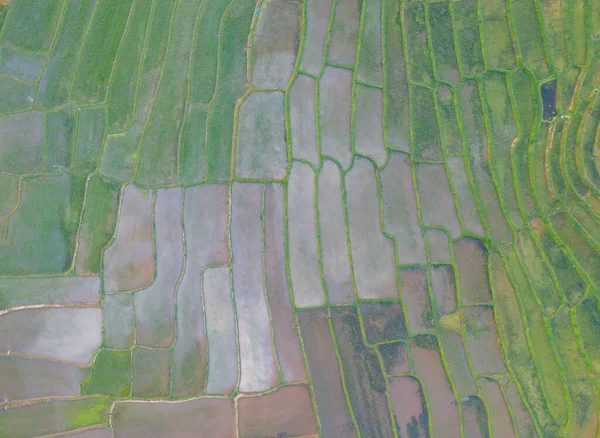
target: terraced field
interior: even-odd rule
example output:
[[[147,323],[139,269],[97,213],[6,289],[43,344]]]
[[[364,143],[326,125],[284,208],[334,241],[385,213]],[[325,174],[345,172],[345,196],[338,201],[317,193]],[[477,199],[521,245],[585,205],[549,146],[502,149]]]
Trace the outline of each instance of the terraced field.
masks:
[[[85,437],[436,437],[599,437],[600,405],[600,2],[589,0],[0,0],[0,359],[0,437],[68,436]]]

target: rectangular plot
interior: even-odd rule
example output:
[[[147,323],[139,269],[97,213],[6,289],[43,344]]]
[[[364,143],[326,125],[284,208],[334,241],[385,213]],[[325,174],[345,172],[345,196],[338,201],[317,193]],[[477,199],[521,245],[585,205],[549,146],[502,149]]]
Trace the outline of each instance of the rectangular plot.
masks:
[[[145,52],[142,61],[141,69],[139,73],[138,84],[135,119],[141,122],[145,122],[148,119],[157,90],[160,83],[160,77],[163,71],[167,47],[168,45],[175,3],[168,0],[153,0],[155,3],[149,25]],[[219,5],[224,2],[218,2]]]
[[[281,0],[271,2],[259,11],[254,30],[251,51],[251,75],[253,85],[259,88],[286,88],[292,76],[294,69],[301,36],[302,7],[300,2],[289,2]]]
[[[567,40],[565,30],[565,19],[563,15],[562,1],[558,0],[549,0],[547,1],[538,2],[540,14],[543,18],[545,34],[549,52],[549,58],[557,70],[565,68],[569,63],[568,57]]]
[[[559,424],[567,423],[568,411],[566,401],[566,395],[562,387],[567,385],[562,378],[560,364],[555,355],[551,338],[547,334],[548,328],[534,292],[529,286],[527,277],[520,265],[515,252],[507,252],[506,259],[509,272],[512,276],[512,280],[522,306],[521,312],[526,322],[529,347],[538,369],[537,378],[544,392],[548,409],[552,412],[553,416]],[[543,409],[543,404],[537,403],[531,403],[534,409],[539,410]],[[528,389],[530,382],[523,382],[522,388]],[[518,361],[515,366],[522,365]]]
[[[169,393],[169,376],[170,354],[169,350],[158,350],[136,347],[133,351],[133,374],[132,395],[136,397],[167,397]]]
[[[389,375],[408,373],[410,372],[409,351],[409,345],[403,342],[393,342],[379,345],[377,348],[381,356],[385,372]],[[391,378],[390,383],[391,385]]]
[[[490,126],[489,136],[490,146],[489,161],[494,170],[499,186],[498,190],[504,201],[512,222],[518,227],[522,226],[523,222],[516,197],[511,160],[512,146],[517,134],[517,128],[513,115],[505,75],[500,73],[490,73],[483,78],[484,106]]]
[[[154,277],[154,245],[152,212],[154,193],[128,184],[124,190],[122,196],[116,235],[110,246],[105,250],[103,259],[104,291],[113,292],[133,290],[140,288],[149,284]]]
[[[470,396],[461,401],[464,432],[465,436],[476,438],[489,438],[488,415],[486,407],[480,397],[476,396]]]
[[[490,425],[490,429],[494,436],[511,438],[516,436],[511,419],[509,411],[499,385],[496,381],[484,377],[478,380],[481,391],[481,397],[489,408],[489,414],[488,418]]]
[[[534,0],[518,0],[511,3],[510,12],[515,26],[514,30],[519,46],[524,65],[533,72],[538,80],[547,77],[549,73],[548,67],[546,63],[546,58],[545,49],[535,8]]]
[[[249,31],[256,4],[255,0],[243,0],[232,3],[232,7],[224,14],[220,35],[220,53],[236,54],[236,56],[221,56],[219,63],[217,85],[207,123],[208,179],[221,181],[230,179],[234,112],[237,99],[247,90],[246,68],[247,64],[246,49]]]
[[[549,139],[551,143],[551,138],[548,124],[542,124],[534,141],[533,152],[531,158],[533,162],[532,188],[533,195],[540,213],[547,213],[550,209],[554,207],[555,200],[550,188],[549,181],[547,177],[546,154]]]
[[[460,419],[455,398],[443,365],[437,340],[432,335],[424,335],[413,338],[411,349],[415,371],[421,380],[429,403],[431,422],[431,435],[435,437],[440,436],[460,436]]]
[[[454,202],[454,195],[450,187],[445,167],[441,164],[428,164],[420,163],[415,166],[418,190],[423,224],[427,226],[440,226],[445,228],[454,239],[461,235],[461,227],[458,219]]]
[[[270,319],[265,299],[262,260],[262,221],[264,185],[252,183],[233,183],[231,195],[232,210],[231,227],[233,286],[238,322],[241,376],[239,382],[239,389],[243,392],[252,392],[270,389],[278,383],[279,377],[276,360],[272,345]]]
[[[594,245],[594,242],[600,242],[600,218],[596,217],[597,205],[582,205],[574,207],[571,212],[574,219],[581,229],[580,233],[587,232],[592,239],[590,244]]]
[[[208,104],[211,100],[215,90],[218,62],[219,31],[223,16],[227,8],[232,2],[227,1],[207,2],[203,2],[200,8],[195,30],[196,37],[194,42],[190,73],[190,101],[194,103]]]
[[[21,174],[38,173],[42,171],[44,158],[44,113],[35,111],[9,115],[0,118],[0,170],[15,174]]]
[[[545,227],[547,226],[538,219],[532,219],[530,224],[541,245],[541,249],[545,253],[549,263],[549,267],[554,271],[555,277],[558,281],[558,289],[564,293],[567,303],[573,303],[578,302],[585,292],[586,288],[586,284],[569,259]]]
[[[479,209],[478,209],[470,183],[468,174],[462,157],[451,157],[447,162],[451,180],[452,181],[458,202],[459,212],[462,218],[465,230],[471,233],[484,236],[485,234],[481,220]]]
[[[425,401],[419,380],[411,376],[402,376],[389,378],[390,395],[392,410],[394,417],[400,436],[411,436],[410,434],[416,438],[425,438],[430,436],[428,407]]]
[[[597,374],[600,369],[600,331],[597,329],[598,321],[600,321],[600,307],[597,297],[588,297],[581,302],[577,307],[575,313],[575,321],[583,345],[586,353],[589,359],[592,370]]]
[[[447,233],[442,230],[431,228],[425,229],[430,257],[431,262],[435,263],[450,262],[451,259],[450,246]]]
[[[454,273],[452,265],[434,265],[429,267],[431,282],[431,287],[439,317],[442,317],[454,313],[458,310],[456,288]]]
[[[64,1],[42,0],[25,0],[15,2],[11,9],[11,12],[4,26],[2,38],[5,44],[16,46],[23,49],[36,52],[44,52],[50,49],[55,34],[60,21],[61,11],[64,6]]]
[[[432,61],[428,45],[428,38],[425,19],[425,13],[423,4],[419,2],[403,4],[402,14],[402,18],[404,25],[407,49],[409,72],[409,77],[412,82],[428,85],[431,85],[434,81]]]
[[[400,24],[397,20],[399,13],[399,2],[392,0],[383,0],[384,16],[384,39],[383,52],[385,61],[384,66],[385,79],[384,90],[386,98],[384,111],[385,123],[387,134],[387,144],[388,148],[410,152],[411,148],[410,142],[408,86],[406,80],[406,68],[403,49],[403,38]]]
[[[380,172],[381,184],[381,197],[383,209],[383,222],[386,232],[393,236],[396,242],[396,256],[399,264],[426,263],[426,251],[418,216],[418,206],[415,195],[415,189],[413,183],[411,163],[408,155],[403,153],[392,153],[389,161],[385,168]]]
[[[135,122],[131,126],[129,130],[121,134],[108,134],[102,155],[99,172],[104,175],[121,182],[132,182],[138,163],[140,141],[142,134],[143,127],[139,122]]]
[[[264,211],[264,263],[266,292],[273,325],[273,334],[277,357],[283,378],[286,382],[303,381],[307,378],[304,365],[290,293],[287,281],[286,265],[284,203],[284,187],[280,184],[269,184],[266,189]]]
[[[413,333],[421,333],[433,330],[433,313],[427,286],[427,282],[426,273],[424,268],[401,268],[399,272],[401,287],[401,293],[402,301],[407,309],[407,313],[410,330]]]
[[[393,426],[390,418],[385,379],[376,355],[373,351],[365,346],[360,331],[360,323],[354,307],[333,307],[331,311],[332,322],[337,340],[344,380],[350,402],[358,428],[363,436],[393,436]]]
[[[319,75],[322,66],[326,39],[333,0],[307,0],[305,12],[306,19],[304,44],[302,58],[300,65],[300,69],[314,75]]]
[[[449,3],[443,2],[438,3],[432,3],[428,5],[429,27],[431,31],[430,37],[436,63],[436,68],[439,78],[444,81],[456,86],[460,84],[461,80],[459,72],[455,50],[452,25],[452,19],[449,8]]]
[[[512,39],[509,24],[505,0],[488,0],[480,3],[482,20],[483,36],[486,50],[485,50],[489,67],[503,69],[511,69],[515,64]]]
[[[58,175],[28,178],[21,181],[21,191],[20,206],[10,218],[5,239],[0,248],[0,272],[5,275],[53,274],[66,272],[70,268],[75,247],[75,239],[85,194],[85,177],[63,173]]]
[[[113,401],[106,397],[88,397],[72,400],[55,400],[16,407],[5,410],[0,413],[0,422],[4,430],[14,431],[13,438],[24,438],[34,436],[42,436],[74,430],[95,425],[106,424]],[[32,421],[33,417],[37,421]]]
[[[101,309],[97,308],[41,308],[39,309],[28,309],[11,312],[0,317],[0,329],[4,335],[0,339],[0,351],[9,351],[56,360],[72,362],[81,365],[88,365],[93,359],[96,351],[101,345],[102,320]]]
[[[597,285],[600,281],[600,256],[596,250],[584,236],[582,227],[575,222],[569,213],[559,213],[549,217],[558,236],[562,239],[580,265],[590,277],[593,283]]]
[[[564,134],[569,125],[561,118],[557,122],[546,146],[545,155],[545,162],[546,166],[545,171],[548,181],[548,185],[553,197],[568,205],[572,202],[571,196],[564,198],[567,191],[566,180],[561,173],[560,160],[561,162],[561,145]],[[580,115],[577,111],[574,115],[576,124],[580,122]]]
[[[450,3],[450,9],[453,13],[453,24],[455,31],[458,50],[457,56],[463,77],[473,77],[485,70],[483,55],[478,22],[477,4],[477,0],[462,0],[464,1]]]
[[[75,77],[72,92],[72,98],[80,104],[97,104],[105,101],[112,70],[123,34],[126,26],[132,5],[132,0],[124,0],[114,4],[107,2],[100,2],[96,5],[90,26],[87,30],[86,38],[77,67],[77,73]],[[110,32],[105,31],[110,28]]]
[[[564,21],[566,24],[566,37],[569,56],[572,65],[581,66],[585,64],[587,56],[587,36],[586,15],[587,3],[583,0],[575,0],[568,2],[563,2]]]
[[[233,304],[231,296],[231,289],[230,268],[224,267],[206,269],[203,273],[203,295],[206,317],[208,352],[208,379],[206,393],[229,393],[233,391],[237,382],[238,375],[237,360],[236,334]]]
[[[492,238],[503,241],[512,241],[512,234],[500,205],[498,195],[492,179],[491,172],[488,161],[489,155],[487,140],[487,134],[485,130],[485,123],[478,90],[476,82],[468,82],[461,88],[460,97],[467,147],[465,151],[470,160],[467,169],[472,173],[474,181],[477,187],[477,191],[484,208],[482,219],[486,219],[491,229]]]
[[[592,436],[596,433],[598,425],[598,403],[593,390],[593,385],[589,371],[578,347],[578,342],[573,328],[571,311],[564,310],[556,314],[551,324],[554,340],[561,358],[568,385],[572,403],[572,415],[577,420],[571,423],[570,433],[574,436]]]
[[[321,253],[324,281],[326,286],[330,304],[335,304],[353,302],[355,298],[354,288],[352,283],[345,225],[345,216],[342,197],[342,181],[339,167],[327,159],[323,164],[318,180],[318,195],[319,233],[321,245]]]
[[[36,54],[22,51],[8,47],[2,47],[0,50],[0,73],[7,75],[24,82],[37,82],[45,64],[46,57],[40,54]]]
[[[361,33],[361,41],[357,67],[357,76],[358,80],[375,85],[381,85],[383,80],[382,71],[382,44],[381,21],[381,4],[382,0],[371,0],[365,2],[362,19],[363,23],[363,27]]]
[[[0,101],[0,115],[6,115],[15,112],[22,112],[31,108],[35,94],[35,85],[23,83],[4,75],[0,75],[0,94],[4,97]]]
[[[112,133],[125,131],[130,128],[135,116],[135,103],[137,95],[139,69],[143,58],[148,26],[154,1],[134,1],[129,25],[124,34],[119,52],[115,61],[113,75],[107,97],[107,109],[108,131]]]
[[[321,426],[321,433],[323,437],[336,437],[341,434],[345,437],[356,437],[357,435],[344,392],[334,343],[332,339],[327,312],[325,309],[298,310],[298,317],[310,379]]]
[[[120,193],[120,186],[116,183],[107,181],[98,176],[91,176],[87,184],[85,205],[78,232],[78,245],[74,263],[75,272],[88,274],[93,273],[100,273],[102,267],[101,258],[102,252],[112,237],[116,227]]]
[[[471,373],[470,368],[462,338],[459,333],[447,331],[440,334],[440,342],[443,347],[449,375],[453,382],[457,393],[462,396],[472,394],[476,394],[478,391],[475,381]]]
[[[445,84],[440,84],[437,90],[437,111],[440,134],[440,139],[442,150],[448,155],[461,155],[463,147],[462,142],[462,136],[457,118],[454,93],[449,86]]]
[[[535,201],[532,195],[532,175],[529,162],[530,158],[533,154],[533,147],[531,137],[532,131],[539,119],[538,110],[538,100],[535,79],[531,73],[523,69],[519,69],[510,76],[510,83],[516,111],[515,118],[518,128],[518,140],[513,147],[514,153],[514,163],[517,187],[517,196],[524,209],[526,214],[531,217],[535,216],[537,213]]]
[[[351,139],[350,135],[351,123],[352,89],[352,72],[340,68],[326,67],[319,82],[319,126],[321,154],[334,159],[346,170],[352,162]]]
[[[385,301],[379,302],[360,302],[360,313],[366,335],[367,342],[371,344],[376,344],[398,340],[407,339],[408,335],[405,320],[403,307],[401,303]]]
[[[75,147],[76,133],[78,114],[77,108],[73,103],[56,112],[47,112],[45,119],[45,137],[46,159],[45,168],[46,172],[56,172],[67,169],[71,166],[73,153]]]
[[[352,262],[357,294],[361,298],[397,298],[396,271],[393,242],[384,235],[381,228],[377,183],[373,166],[370,161],[364,158],[357,158],[351,171],[345,175],[346,202]]]
[[[152,284],[146,288],[136,292],[134,296],[136,327],[136,344],[152,347],[169,347],[173,342],[175,335],[174,321],[175,291],[183,267],[184,251],[182,224],[182,188],[177,188],[157,190],[154,212],[155,258],[156,272]]]
[[[84,41],[88,24],[97,2],[93,0],[70,0],[66,2],[64,16],[56,41],[54,49],[48,60],[46,68],[39,84],[36,105],[45,108],[53,108],[65,103],[69,97],[71,86],[77,70],[77,65]]]
[[[361,18],[361,12],[362,2],[359,0],[338,0],[336,3],[335,13],[332,26],[328,50],[328,60],[333,63],[354,66],[356,61],[356,49],[359,32],[359,26]]]
[[[206,122],[208,114],[208,109],[206,106],[194,103],[187,105],[185,119],[182,129],[179,150],[179,177],[183,185],[190,185],[202,182],[206,177],[206,145],[205,141],[206,131]]]
[[[317,425],[309,388],[304,385],[281,387],[273,392],[264,395],[240,398],[238,405],[239,436],[245,438],[253,438],[259,436],[305,436],[317,434]]]
[[[522,400],[516,385],[511,382],[505,390],[505,394],[508,405],[509,404],[512,411],[516,433],[521,437],[533,438],[537,437],[537,433],[530,415]]]
[[[511,367],[532,410],[535,417],[543,431],[553,434],[557,432],[554,422],[547,405],[537,376],[537,372],[526,336],[525,328],[523,324],[517,295],[508,277],[500,256],[494,255],[492,262],[492,279],[496,293],[496,312],[500,336],[504,339],[506,359],[510,361]],[[566,406],[566,400],[562,397],[553,401],[556,406],[562,405],[563,413]]]
[[[120,402],[115,404],[111,416],[111,424],[116,438],[142,438],[154,434],[160,436],[228,436],[235,436],[234,401],[224,398],[199,398],[182,402]]]
[[[436,122],[437,118],[433,95],[430,90],[423,87],[415,86],[410,86],[410,115],[413,153],[416,159],[432,160],[441,161],[444,157],[441,147],[439,130]]]
[[[132,366],[132,355],[131,350],[113,350],[101,349],[95,357],[90,378],[81,383],[81,394],[102,394],[111,395],[116,398],[128,397],[131,396]]]
[[[315,204],[315,176],[311,167],[301,162],[294,162],[290,174],[288,185],[287,221],[288,225],[288,243],[290,275],[295,304],[298,307],[325,305],[326,299],[321,278],[318,250],[318,241]]]
[[[74,164],[74,168],[87,174],[93,173],[98,168],[101,153],[102,145],[104,141],[106,125],[105,124],[106,115],[104,107],[94,107],[92,108],[83,108],[79,113],[79,118],[78,131]]]
[[[475,374],[502,374],[507,372],[505,365],[500,343],[499,336],[496,328],[493,309],[489,306],[469,306],[462,309],[463,313],[464,323],[466,327],[466,341]]]
[[[545,309],[547,314],[551,314],[555,312],[562,303],[560,292],[556,288],[554,284],[552,275],[533,239],[530,231],[524,230],[518,233],[517,248],[527,271],[527,275],[531,282],[537,295]]]
[[[178,170],[179,164],[177,158],[179,146],[179,134],[182,127],[188,90],[186,75],[182,75],[181,71],[188,71],[192,44],[193,30],[200,0],[189,0],[179,4],[175,7],[174,20],[177,24],[170,36],[165,63],[160,80],[160,84],[144,134],[141,140],[139,162],[135,179],[143,185],[161,185],[176,184],[178,180]]]
[[[286,135],[284,93],[277,91],[254,91],[246,97],[239,107],[235,145],[235,177],[268,180],[280,180],[286,177],[288,162]]]
[[[89,376],[89,370],[77,366],[42,360],[12,356],[0,356],[0,395],[4,401],[54,396],[79,396],[79,384]]]
[[[103,298],[103,343],[107,348],[124,349],[133,346],[135,336],[134,331],[133,298],[133,294],[106,294]]]
[[[294,157],[306,160],[316,166],[320,164],[319,152],[317,147],[316,128],[315,100],[316,96],[315,90],[316,84],[315,79],[308,76],[299,74],[292,85],[289,92],[289,114],[291,133],[292,153]]]
[[[382,166],[387,160],[388,155],[384,143],[383,120],[383,92],[379,89],[356,84],[355,89],[354,132],[355,152],[370,157],[376,162],[378,166]]]
[[[228,237],[229,207],[228,186],[223,184],[205,184],[185,189],[183,221],[186,241],[186,254],[184,272],[177,293],[177,338],[173,349],[171,379],[173,397],[183,397],[204,392],[206,370],[206,340],[204,328],[204,315],[201,292],[201,273],[205,265],[229,264],[229,244]]]
[[[85,276],[87,277],[63,277],[4,279],[0,279],[0,311],[13,307],[28,305],[53,304],[73,304],[96,303],[100,300],[100,277]]]

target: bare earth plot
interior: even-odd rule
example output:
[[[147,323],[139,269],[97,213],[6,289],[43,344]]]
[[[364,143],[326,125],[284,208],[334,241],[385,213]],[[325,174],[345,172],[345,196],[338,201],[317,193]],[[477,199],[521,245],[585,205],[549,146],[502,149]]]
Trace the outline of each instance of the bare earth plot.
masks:
[[[0,437],[173,437],[420,438],[600,437],[600,1],[591,0],[0,0]]]

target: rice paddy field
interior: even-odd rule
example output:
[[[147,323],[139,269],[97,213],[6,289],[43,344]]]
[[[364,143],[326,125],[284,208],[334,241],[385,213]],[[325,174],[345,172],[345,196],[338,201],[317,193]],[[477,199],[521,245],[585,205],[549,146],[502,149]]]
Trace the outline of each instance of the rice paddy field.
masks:
[[[0,437],[132,438],[137,437],[471,438],[600,437],[600,1],[589,0],[0,0]]]

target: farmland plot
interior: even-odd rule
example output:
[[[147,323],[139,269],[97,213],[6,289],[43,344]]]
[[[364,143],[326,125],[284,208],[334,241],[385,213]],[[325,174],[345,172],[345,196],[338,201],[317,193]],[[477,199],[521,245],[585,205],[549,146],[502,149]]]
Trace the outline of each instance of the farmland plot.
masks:
[[[600,97],[600,6],[592,0],[120,0],[0,0],[0,403],[0,437],[67,436],[95,438],[151,436],[219,437],[596,437],[599,433],[600,291]]]

